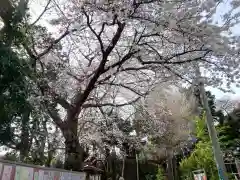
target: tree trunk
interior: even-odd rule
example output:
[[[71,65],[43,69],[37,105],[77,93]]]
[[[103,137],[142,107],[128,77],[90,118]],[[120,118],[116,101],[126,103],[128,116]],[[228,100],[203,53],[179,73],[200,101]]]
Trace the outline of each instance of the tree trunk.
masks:
[[[54,157],[56,154],[56,149],[58,146],[58,139],[57,141],[58,133],[58,129],[57,127],[54,133],[52,143],[48,138],[48,154],[46,164],[47,167],[51,167],[52,166],[51,163],[54,158]]]
[[[168,180],[174,180],[174,175],[173,164],[173,160],[172,162],[173,158],[172,159],[173,155],[173,152],[171,148],[167,148],[167,174]]]
[[[79,142],[79,140],[77,136],[77,121],[72,121],[70,122],[72,123],[68,122],[68,127],[64,129],[63,130],[63,134],[65,138],[65,158],[64,169],[69,170],[77,171],[81,171],[83,167],[83,157],[84,151]]]
[[[180,178],[179,179],[179,174],[177,160],[175,156],[173,156],[172,161],[173,168],[174,172],[174,180],[179,180]]]
[[[123,155],[123,159],[122,172],[121,176],[124,177],[125,165],[125,155]]]
[[[169,158],[168,156],[167,163],[167,172],[168,180],[174,180],[173,175],[173,171],[172,160],[171,155]]]
[[[136,158],[137,172],[137,180],[139,180],[139,165],[138,154],[136,152]]]
[[[39,139],[40,143],[39,142],[38,152],[39,156],[40,160],[39,158],[40,165],[43,165],[45,160],[45,147],[47,139],[48,134],[47,127],[47,120],[44,120],[42,124],[43,128],[43,133],[40,137]]]
[[[46,154],[48,154],[47,158],[46,163],[45,162],[46,167],[51,167],[51,163],[54,158],[54,153],[55,155],[52,144],[50,143],[52,142],[48,142],[48,153]]]
[[[78,139],[74,138],[69,138],[65,140],[65,158],[64,169],[76,171],[81,171],[83,167],[83,151],[79,143]]]
[[[21,141],[19,145],[20,157],[20,161],[23,162],[28,155],[30,148],[30,140],[29,135],[30,137],[29,130],[29,122],[30,110],[26,109],[27,110],[23,113],[21,128]]]

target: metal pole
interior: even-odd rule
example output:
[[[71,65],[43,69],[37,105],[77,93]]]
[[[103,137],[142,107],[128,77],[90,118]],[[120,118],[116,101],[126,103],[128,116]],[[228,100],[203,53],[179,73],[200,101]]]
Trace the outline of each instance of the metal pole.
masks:
[[[214,124],[213,117],[211,113],[211,111],[209,107],[208,101],[205,90],[204,86],[204,82],[202,77],[201,76],[200,70],[198,66],[196,66],[197,82],[197,84],[199,88],[200,97],[204,108],[206,113],[206,122],[210,138],[212,142],[212,146],[215,159],[217,168],[218,169],[219,179],[222,180],[228,180],[228,179],[224,162],[222,153],[220,148],[220,144],[219,144],[217,135]]]
[[[137,172],[137,180],[139,180],[139,165],[138,154],[136,152],[136,158]]]

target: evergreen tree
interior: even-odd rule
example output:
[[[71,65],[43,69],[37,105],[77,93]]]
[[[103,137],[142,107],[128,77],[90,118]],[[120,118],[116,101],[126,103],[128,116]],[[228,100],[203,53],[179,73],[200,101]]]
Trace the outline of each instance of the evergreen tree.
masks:
[[[218,129],[219,135],[219,139],[221,143],[222,148],[226,153],[226,155],[233,157],[240,157],[240,132],[239,134],[240,126],[240,114],[239,116],[240,108],[238,107],[237,107],[225,117],[225,122],[223,126],[219,126]]]

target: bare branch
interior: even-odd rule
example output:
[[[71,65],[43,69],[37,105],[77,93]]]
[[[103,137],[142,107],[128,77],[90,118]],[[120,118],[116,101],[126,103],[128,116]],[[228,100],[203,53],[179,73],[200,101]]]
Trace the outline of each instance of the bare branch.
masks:
[[[66,100],[62,97],[58,95],[55,95],[54,100],[55,102],[59,104],[64,108],[67,110],[68,110],[72,107],[70,103],[66,102],[68,101]]]
[[[138,5],[144,4],[148,4],[153,3],[159,1],[157,0],[142,0],[138,2],[134,1],[134,4],[140,4]]]
[[[151,69],[151,66],[144,66],[140,67],[134,67],[122,68],[121,71],[135,71],[144,70]]]
[[[98,104],[83,104],[82,108],[83,106],[83,108],[98,107],[110,106],[115,107],[119,107],[129,105],[131,105],[137,102],[141,97],[137,97],[137,98],[129,102],[120,104],[106,103],[104,103],[100,104],[102,103]]]
[[[55,45],[58,43],[65,37],[72,32],[74,32],[78,30],[74,29],[70,31],[68,30],[66,30],[65,33],[64,33],[58,38],[53,41],[48,48],[43,51],[42,53],[38,54],[37,58],[39,59],[40,58],[45,55],[49,52],[50,52],[50,51],[54,46]]]
[[[125,26],[125,23],[122,23],[118,22],[118,28],[109,45],[102,55],[102,59],[95,73],[90,81],[86,87],[86,88],[82,94],[81,92],[77,94],[74,102],[74,107],[71,112],[72,113],[68,113],[68,115],[67,119],[70,120],[74,120],[76,117],[80,112],[81,107],[84,103],[95,86],[95,84],[100,76],[104,71],[104,68],[107,61],[109,55],[112,51],[113,49],[116,45],[118,41],[121,36],[123,30]]]
[[[200,60],[205,61],[201,58],[204,58],[207,54],[211,52],[211,50],[191,50],[187,51],[175,54],[176,55],[172,55],[172,56],[165,59],[162,60],[164,61],[144,61],[139,57],[138,59],[140,63],[144,65],[149,64],[181,64],[188,63]],[[169,61],[172,59],[176,57],[190,53],[192,52],[205,52],[201,57],[197,57],[192,59],[190,59],[179,61]],[[156,51],[154,50],[156,52],[160,59],[164,58],[159,54],[157,50]]]
[[[165,68],[170,72],[181,79],[189,83],[190,84],[192,84],[192,82],[184,77],[180,74],[175,71],[166,65],[163,65],[164,67]]]
[[[65,33],[63,33],[60,37],[56,39],[51,43],[47,49],[45,49],[42,53],[38,54],[33,53],[33,52],[23,40],[22,45],[32,60],[32,68],[34,69],[36,68],[36,64],[37,60],[38,60],[43,56],[50,52],[54,46],[55,45],[61,41],[61,40],[72,32],[74,32],[77,30],[75,29],[74,29],[70,31],[68,30],[66,30]],[[40,61],[41,67],[42,65]]]
[[[112,23],[104,22],[103,22],[100,32],[99,31],[98,36],[102,36],[101,35],[103,32],[106,25],[111,26],[115,24],[116,24],[117,17],[116,13],[113,17],[113,19]]]
[[[105,68],[104,71],[105,72],[107,72],[109,69],[114,68],[118,66],[119,66],[119,67],[123,64],[135,54],[139,52],[141,50],[136,50],[128,53],[119,61],[110,66]]]
[[[48,0],[48,1],[44,9],[40,15],[38,17],[30,26],[32,26],[36,24],[44,14],[48,9],[48,7],[50,4],[52,0]]]
[[[70,72],[67,72],[68,75],[72,77],[79,82],[83,82],[84,80],[79,78],[75,75]]]
[[[102,29],[98,35],[97,32],[92,28],[89,16],[84,9],[83,7],[82,10],[82,11],[85,16],[87,20],[87,25],[93,34],[95,35],[99,42],[102,53],[104,53],[104,48],[102,40],[100,36],[101,36],[101,33],[104,29],[105,24],[103,22]]]
[[[117,24],[118,24],[118,28],[117,31],[111,41],[111,42],[107,48],[105,52],[104,57],[105,57],[107,58],[117,43],[120,37],[125,26],[125,23],[122,23],[118,21]]]
[[[37,57],[28,46],[24,41],[22,44],[27,53],[30,57],[31,58],[35,61],[37,60]],[[36,64],[34,62],[31,64]]]
[[[59,114],[55,108],[51,107],[52,106],[47,103],[49,102],[45,102],[46,110],[47,108],[48,113],[53,120],[59,128],[63,129],[64,128],[63,126],[63,122],[59,115]]]
[[[146,94],[143,94],[137,91],[133,88],[130,87],[123,84],[119,84],[112,82],[107,83],[109,82],[103,82],[99,84],[105,85],[109,85],[122,87],[128,90],[129,90],[134,93],[140,96],[144,96]]]

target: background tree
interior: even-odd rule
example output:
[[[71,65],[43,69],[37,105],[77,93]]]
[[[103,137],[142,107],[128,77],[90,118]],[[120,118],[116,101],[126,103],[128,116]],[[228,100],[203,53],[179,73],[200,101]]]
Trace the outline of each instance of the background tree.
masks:
[[[27,162],[36,163],[35,157],[32,155],[38,153],[35,151],[40,151],[44,152],[45,140],[42,140],[41,145],[37,144],[39,149],[34,148],[35,144],[33,142],[38,142],[38,137],[40,136],[46,139],[47,134],[41,134],[42,131],[46,131],[46,121],[49,119],[43,110],[43,106],[36,100],[39,93],[36,88],[36,81],[37,77],[32,66],[32,59],[27,56],[24,50],[27,41],[30,34],[27,30],[29,30],[27,21],[29,16],[27,9],[27,2],[23,1],[14,1],[14,3],[7,1],[2,1],[0,15],[4,23],[4,25],[1,30],[0,42],[1,60],[1,79],[0,77],[1,85],[1,103],[0,112],[1,120],[0,127],[1,137],[0,144],[12,149],[17,155],[19,151],[18,160]],[[37,161],[38,164],[44,164],[44,158],[40,158],[41,162]],[[38,25],[32,28],[41,29]]]
[[[234,163],[234,158],[239,156],[239,133],[237,133],[239,129],[237,123],[237,119],[235,113],[239,110],[232,108],[226,113],[226,109],[223,111],[220,107],[218,111],[215,107],[219,106],[221,107],[210,92],[207,92],[210,103],[211,110],[217,123],[216,125],[216,129],[218,133],[218,136],[222,150],[224,154],[224,161],[227,163]],[[204,123],[204,119],[199,119],[197,119],[196,124],[196,136],[198,140],[196,144],[189,157],[183,159],[180,164],[180,169],[182,173],[184,179],[189,178],[191,179],[193,169],[194,170],[204,168],[208,176],[213,179],[218,179],[216,165],[215,167],[212,151],[211,145],[209,139],[206,125]],[[231,165],[227,164],[227,169],[230,174],[234,168],[230,167]],[[235,117],[235,124],[231,124],[228,119],[233,119],[231,118]],[[203,112],[202,118],[204,118],[205,114]],[[215,113],[219,111],[221,113]],[[220,122],[219,119],[223,119]]]
[[[172,166],[173,162],[174,154],[184,147],[189,140],[193,128],[191,120],[194,116],[194,107],[196,104],[194,98],[188,98],[192,101],[188,101],[186,97],[186,91],[182,88],[177,86],[165,84],[165,86],[161,84],[154,89],[147,97],[144,103],[137,109],[136,114],[135,124],[137,125],[140,136],[147,137],[148,141],[150,141],[149,149],[144,149],[147,156],[148,155],[150,160],[156,158],[161,161],[166,160],[168,164],[168,178],[172,178],[173,174],[172,174],[174,167]]]
[[[27,101],[30,95],[31,89],[31,85],[27,78],[31,75],[31,68],[29,68],[27,59],[24,56],[21,51],[17,51],[13,49],[13,47],[17,48],[20,44],[19,43],[23,38],[20,32],[20,30],[23,25],[24,24],[20,13],[21,8],[21,2],[18,7],[9,14],[4,14],[5,11],[0,11],[4,21],[4,26],[1,30],[0,42],[1,60],[1,65],[0,63],[1,71],[1,79],[0,77],[1,85],[1,95],[0,99],[1,103],[0,111],[1,121],[0,125],[1,139],[1,145],[5,145],[16,150],[20,151],[20,160],[22,161],[27,156],[31,146],[30,125],[30,115],[33,109],[32,105]],[[20,133],[15,134],[20,126]],[[11,13],[14,15],[11,17]]]
[[[239,113],[239,107],[237,106],[233,109],[234,110],[225,116],[225,121],[224,125],[218,127],[219,136],[220,138],[221,146],[225,152],[226,160],[231,161],[235,160],[234,159],[234,158],[239,157],[240,143],[239,145],[240,140],[239,131],[240,127],[239,126],[239,116],[238,111]]]

